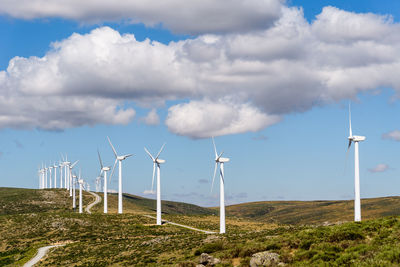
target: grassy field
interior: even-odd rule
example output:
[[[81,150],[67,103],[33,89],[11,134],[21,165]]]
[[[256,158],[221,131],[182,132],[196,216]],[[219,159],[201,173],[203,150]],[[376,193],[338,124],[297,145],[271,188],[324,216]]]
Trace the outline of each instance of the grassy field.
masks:
[[[285,209],[283,201],[279,208],[269,203],[273,208],[263,215],[261,212],[267,203],[249,203],[228,207],[230,216],[227,217],[227,235],[208,235],[167,224],[160,226],[154,225],[155,220],[143,216],[143,214],[154,214],[155,201],[128,195],[123,199],[127,213],[120,215],[116,213],[117,195],[110,195],[110,214],[102,214],[102,204],[98,204],[91,215],[74,213],[71,208],[71,200],[65,190],[1,189],[0,190],[0,266],[18,266],[29,260],[36,252],[38,247],[64,242],[65,246],[54,249],[37,266],[195,266],[201,253],[208,253],[222,260],[220,266],[248,266],[251,255],[255,253],[268,250],[279,254],[282,262],[289,266],[400,266],[400,218],[396,216],[382,217],[383,212],[394,212],[398,198],[371,199],[365,202],[371,210],[368,216],[379,217],[358,223],[350,222],[327,226],[317,226],[321,221],[314,219],[315,213],[309,212],[310,222],[304,214],[302,224],[285,224],[284,220],[293,215],[297,205],[298,217],[304,210],[311,209],[312,203],[317,207],[327,207],[318,202],[293,202],[287,203],[288,217],[281,215],[277,216],[279,209]],[[175,202],[163,203],[166,211],[162,218],[207,230],[218,230],[219,219],[214,210]],[[272,219],[273,223],[266,223],[267,214],[275,214],[279,219]],[[84,196],[86,206],[94,198],[85,191]],[[334,202],[328,206],[343,204],[344,209],[350,203]],[[380,211],[380,205],[394,207]],[[238,209],[243,211],[240,215]]]

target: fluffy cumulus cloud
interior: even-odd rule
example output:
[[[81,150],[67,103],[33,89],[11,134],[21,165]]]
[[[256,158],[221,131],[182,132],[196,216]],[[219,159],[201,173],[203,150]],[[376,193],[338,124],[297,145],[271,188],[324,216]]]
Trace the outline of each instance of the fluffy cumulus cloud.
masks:
[[[174,0],[115,0],[111,1],[105,0],[60,0],[56,1],[48,0],[19,0],[18,5],[12,0],[1,0],[0,13],[14,17],[25,19],[59,17],[89,23],[97,23],[105,21],[123,21],[133,23],[143,23],[147,26],[156,26],[161,25],[177,33],[194,34],[215,32],[219,33],[245,31],[264,28],[272,23],[279,17],[283,0],[192,0],[188,1]]]
[[[142,122],[143,122],[148,125],[158,125],[160,123],[160,119],[157,113],[156,109],[152,109],[145,117],[141,118]]]
[[[383,134],[382,137],[384,139],[392,140],[396,141],[400,141],[400,130],[393,130],[393,131]]]
[[[171,131],[179,135],[188,136],[195,138],[206,138],[212,136],[218,136],[233,133],[241,133],[249,131],[258,131],[279,121],[281,117],[274,115],[268,115],[261,112],[256,108],[248,104],[237,104],[226,101],[212,102],[208,100],[202,101],[192,101],[188,103],[175,105],[169,109],[169,113],[165,123]]]
[[[356,97],[358,93],[372,90],[378,87],[390,87],[400,94],[400,25],[394,22],[387,16],[347,12],[333,7],[325,7],[312,23],[306,21],[301,9],[281,6],[280,1],[257,1],[261,4],[279,4],[279,18],[272,24],[257,26],[249,26],[238,31],[216,30],[210,26],[206,33],[190,39],[164,44],[151,40],[137,41],[133,34],[122,34],[108,27],[98,28],[87,34],[73,34],[69,38],[53,43],[52,48],[45,56],[28,58],[16,57],[11,60],[7,69],[0,72],[0,127],[41,127],[47,129],[58,129],[103,123],[113,124],[130,123],[136,112],[122,104],[131,101],[141,106],[156,108],[168,107],[168,114],[165,123],[171,132],[193,138],[204,138],[212,136],[258,131],[280,121],[285,114],[306,111],[316,106]],[[158,117],[156,111],[148,113],[149,124],[156,122]],[[11,14],[19,17],[18,8],[24,9],[24,5],[19,5]],[[256,5],[254,1],[238,1],[244,5]],[[11,6],[2,5],[3,11]],[[263,13],[267,21],[271,17]],[[46,16],[39,14],[30,17]],[[27,10],[20,14],[29,14]]]
[[[374,173],[378,173],[387,171],[389,168],[390,167],[386,164],[379,164],[373,168],[367,169],[370,171],[368,172]]]

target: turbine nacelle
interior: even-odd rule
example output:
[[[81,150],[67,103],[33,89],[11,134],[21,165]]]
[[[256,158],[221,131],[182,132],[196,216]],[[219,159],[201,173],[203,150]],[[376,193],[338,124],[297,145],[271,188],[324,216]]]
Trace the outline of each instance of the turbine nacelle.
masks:
[[[347,138],[351,141],[356,142],[360,142],[366,140],[366,137],[364,136],[350,136]]]
[[[162,159],[158,159],[158,157],[154,162],[158,164],[162,164],[166,162],[166,161]]]
[[[102,168],[101,171],[109,171],[111,168],[107,166],[106,166]]]
[[[134,154],[126,154],[128,155],[117,156],[116,159],[121,161],[124,160],[129,157],[133,155]]]
[[[225,158],[219,157],[221,158],[216,159],[216,162],[222,163],[229,162],[230,159],[229,158]]]

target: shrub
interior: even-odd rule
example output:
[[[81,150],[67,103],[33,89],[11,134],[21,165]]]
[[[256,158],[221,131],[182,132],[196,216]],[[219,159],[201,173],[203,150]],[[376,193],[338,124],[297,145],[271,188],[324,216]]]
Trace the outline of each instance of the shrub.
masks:
[[[195,251],[194,255],[197,256],[202,254],[203,253],[211,253],[222,250],[223,248],[223,242],[221,241],[218,242],[205,244],[200,248]]]

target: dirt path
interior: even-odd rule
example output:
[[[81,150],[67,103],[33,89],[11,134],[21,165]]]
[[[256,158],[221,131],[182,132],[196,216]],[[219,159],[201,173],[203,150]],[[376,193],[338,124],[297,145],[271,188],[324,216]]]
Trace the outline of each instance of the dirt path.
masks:
[[[95,205],[101,202],[101,197],[97,194],[93,192],[88,192],[91,194],[95,197],[95,201],[88,205],[85,210],[86,210],[87,213],[91,214],[91,213],[90,209]]]
[[[173,225],[185,228],[195,231],[202,232],[208,234],[216,234],[216,232],[211,231],[203,230],[189,226],[172,222],[171,221],[163,220],[162,221],[163,223],[167,223]],[[156,217],[149,215],[143,215],[146,217],[156,219]]]
[[[33,258],[23,265],[23,267],[29,267],[33,266],[37,263],[48,253],[49,249],[56,247],[63,246],[66,244],[59,244],[57,245],[52,245],[39,248],[37,253]]]

